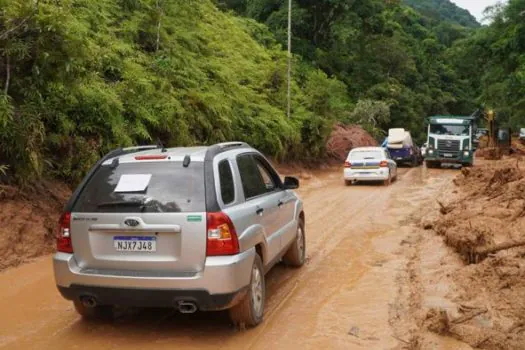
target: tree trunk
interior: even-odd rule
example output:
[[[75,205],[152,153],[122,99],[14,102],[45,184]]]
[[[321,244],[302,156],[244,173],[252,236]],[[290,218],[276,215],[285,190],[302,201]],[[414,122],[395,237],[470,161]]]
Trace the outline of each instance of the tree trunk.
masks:
[[[158,51],[160,46],[160,33],[162,17],[163,13],[160,1],[158,0],[157,0],[156,4],[157,6],[158,16],[157,29],[156,44],[155,51]]]
[[[10,82],[10,76],[11,74],[10,69],[11,71],[10,62],[10,56],[8,55],[6,55],[6,77],[4,90],[4,94],[7,95],[8,93]]]

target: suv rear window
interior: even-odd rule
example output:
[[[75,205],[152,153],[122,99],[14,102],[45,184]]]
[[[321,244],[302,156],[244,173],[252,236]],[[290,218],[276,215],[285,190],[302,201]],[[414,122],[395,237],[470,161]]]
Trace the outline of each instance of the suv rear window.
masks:
[[[189,212],[205,212],[204,168],[202,162],[192,162],[189,167],[184,168],[181,162],[138,162],[136,163],[124,163],[114,167],[110,165],[100,167],[82,191],[73,208],[74,212],[134,213]],[[146,178],[146,185],[129,183],[123,185],[122,181],[135,178]],[[123,191],[116,188],[120,181],[120,187]],[[133,192],[128,192],[125,188],[132,189]]]

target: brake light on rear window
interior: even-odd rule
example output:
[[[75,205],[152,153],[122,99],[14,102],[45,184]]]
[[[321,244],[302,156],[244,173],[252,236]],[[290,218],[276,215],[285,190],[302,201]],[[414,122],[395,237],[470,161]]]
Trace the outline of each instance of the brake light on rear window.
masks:
[[[136,155],[135,160],[162,160],[167,158],[167,155],[144,155],[142,156],[137,156]]]
[[[59,226],[57,234],[57,251],[60,252],[73,254],[73,249],[71,239],[71,213],[67,212],[60,217]]]
[[[234,255],[239,253],[239,244],[237,234],[234,226],[230,218],[222,212],[207,213],[207,256],[213,256]]]
[[[345,161],[344,166],[346,168],[351,168],[352,165],[351,164],[349,161]]]
[[[388,161],[381,161],[380,163],[380,167],[388,167]]]

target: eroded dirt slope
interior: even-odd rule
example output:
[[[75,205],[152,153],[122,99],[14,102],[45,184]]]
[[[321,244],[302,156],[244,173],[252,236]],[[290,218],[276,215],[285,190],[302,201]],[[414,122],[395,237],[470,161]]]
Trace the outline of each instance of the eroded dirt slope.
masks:
[[[496,162],[483,162],[481,166],[464,170],[455,179],[456,189],[449,193],[444,193],[437,197],[435,202],[430,204],[435,212],[421,216],[420,231],[414,233],[413,254],[402,279],[408,284],[399,299],[411,301],[407,307],[406,327],[401,330],[411,337],[413,346],[425,349],[440,343],[441,336],[460,340],[465,347],[488,349],[525,349],[525,250],[522,246],[525,242],[525,165],[517,159]]]
[[[8,186],[0,186],[0,271],[6,268],[18,265],[31,259],[52,252],[54,248],[55,233],[60,215],[64,205],[70,194],[70,190],[64,185],[57,183],[46,182],[31,190],[22,190]]]

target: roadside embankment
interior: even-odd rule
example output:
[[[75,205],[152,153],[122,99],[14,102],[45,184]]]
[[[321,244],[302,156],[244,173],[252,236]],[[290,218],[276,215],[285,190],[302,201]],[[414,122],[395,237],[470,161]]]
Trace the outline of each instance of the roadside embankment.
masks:
[[[510,158],[503,161],[486,163],[481,166],[473,168],[464,168],[454,181],[457,191],[447,202],[439,202],[440,210],[439,217],[432,223],[424,223],[426,229],[432,228],[461,259],[452,259],[443,260],[439,269],[448,272],[443,278],[450,279],[448,287],[449,292],[446,296],[450,303],[448,308],[432,308],[428,311],[425,322],[426,327],[435,333],[452,336],[476,348],[491,349],[525,349],[525,163],[518,158]]]
[[[16,266],[33,258],[52,252],[54,248],[56,230],[60,214],[67,199],[71,192],[65,184],[54,182],[44,182],[29,191],[10,186],[0,185],[0,271],[9,267]]]

